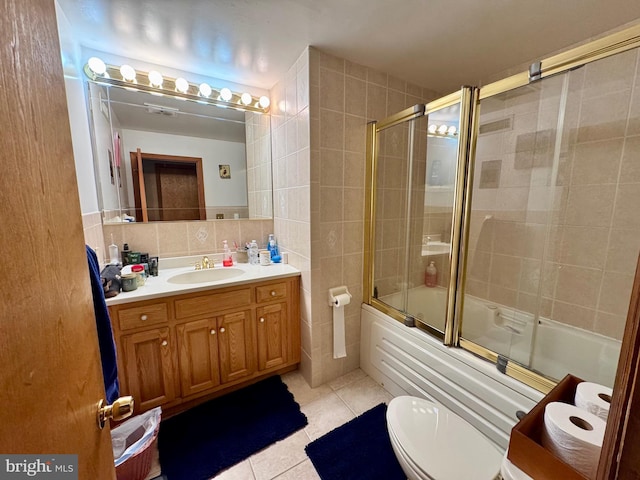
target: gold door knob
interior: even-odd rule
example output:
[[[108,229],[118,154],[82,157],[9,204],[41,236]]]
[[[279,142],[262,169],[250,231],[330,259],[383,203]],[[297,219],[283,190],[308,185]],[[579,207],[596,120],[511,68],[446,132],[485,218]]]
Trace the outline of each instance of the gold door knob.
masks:
[[[167,340],[163,340],[161,343],[162,346],[167,346],[168,344]]]
[[[132,415],[134,410],[134,400],[132,396],[124,396],[117,399],[110,405],[104,405],[104,400],[101,399],[98,404],[98,409],[97,416],[98,426],[100,429],[104,428],[107,420],[112,419],[116,421],[124,420]]]
[[[271,291],[270,294],[271,292],[271,296],[276,296],[276,291]]]
[[[225,332],[225,328],[223,327],[219,329],[220,333],[224,333]]]
[[[262,316],[259,321],[261,322],[259,323],[264,323],[265,320]]]
[[[211,335],[215,335],[216,332],[215,329],[211,329],[210,332]]]

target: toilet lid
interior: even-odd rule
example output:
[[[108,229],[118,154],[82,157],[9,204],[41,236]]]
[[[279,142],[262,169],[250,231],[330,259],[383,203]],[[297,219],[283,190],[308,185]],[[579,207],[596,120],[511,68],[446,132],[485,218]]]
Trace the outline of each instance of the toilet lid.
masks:
[[[393,399],[389,404],[387,411],[387,424],[395,436],[401,448],[412,461],[431,477],[440,480],[492,480],[499,472],[503,454],[491,442],[472,426],[461,418],[441,405],[417,397],[401,396]]]

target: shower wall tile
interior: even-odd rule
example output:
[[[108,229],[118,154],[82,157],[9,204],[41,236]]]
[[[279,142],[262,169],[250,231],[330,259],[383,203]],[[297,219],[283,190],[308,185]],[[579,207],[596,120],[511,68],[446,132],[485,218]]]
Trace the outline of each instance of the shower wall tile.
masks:
[[[622,157],[620,176],[620,183],[640,183],[640,163],[637,158],[640,158],[640,136],[636,136],[632,137],[626,137],[624,145],[624,153]]]
[[[469,239],[469,256],[466,292],[557,321],[619,339],[622,335],[634,272],[640,248],[640,146],[640,78],[637,73],[639,51],[635,50],[569,73],[569,88],[556,174],[548,161],[535,163],[536,134],[549,130],[553,132],[548,141],[554,141],[562,76],[552,82],[544,81],[540,92],[530,92],[501,101],[497,99],[483,101],[481,123],[512,117],[512,130],[480,135],[476,155],[476,163],[501,160],[499,186],[480,190],[480,175],[476,171]],[[522,259],[519,283],[511,286],[505,280],[515,269],[516,262],[505,258]],[[531,153],[530,165],[516,162],[514,156]],[[553,149],[546,149],[546,160]]]

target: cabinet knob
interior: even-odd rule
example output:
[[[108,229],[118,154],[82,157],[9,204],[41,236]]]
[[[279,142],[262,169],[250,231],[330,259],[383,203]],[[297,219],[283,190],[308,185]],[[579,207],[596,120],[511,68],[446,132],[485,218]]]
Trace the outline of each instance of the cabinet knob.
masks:
[[[140,316],[140,320],[142,321],[146,321],[148,318],[149,317],[145,314],[144,314]]]
[[[163,346],[167,346],[168,344],[167,340],[163,340],[161,344]]]
[[[211,335],[215,335],[216,333],[215,329],[211,329],[210,332]]]
[[[274,290],[273,289],[270,293],[272,297],[275,296],[276,296],[276,291]]]
[[[259,319],[260,323],[264,323],[265,321],[264,317],[262,317]]]
[[[224,333],[225,332],[225,328],[223,327],[219,329],[220,333]]]

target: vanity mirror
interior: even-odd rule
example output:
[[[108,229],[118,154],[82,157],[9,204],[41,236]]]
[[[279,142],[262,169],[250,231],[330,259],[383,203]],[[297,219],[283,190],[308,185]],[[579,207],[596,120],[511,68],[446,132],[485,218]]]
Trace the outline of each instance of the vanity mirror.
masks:
[[[272,188],[270,118],[268,114],[226,108],[94,81],[89,81],[90,118],[94,150],[94,165],[99,204],[105,223],[132,221],[138,222],[248,218],[272,218]]]

